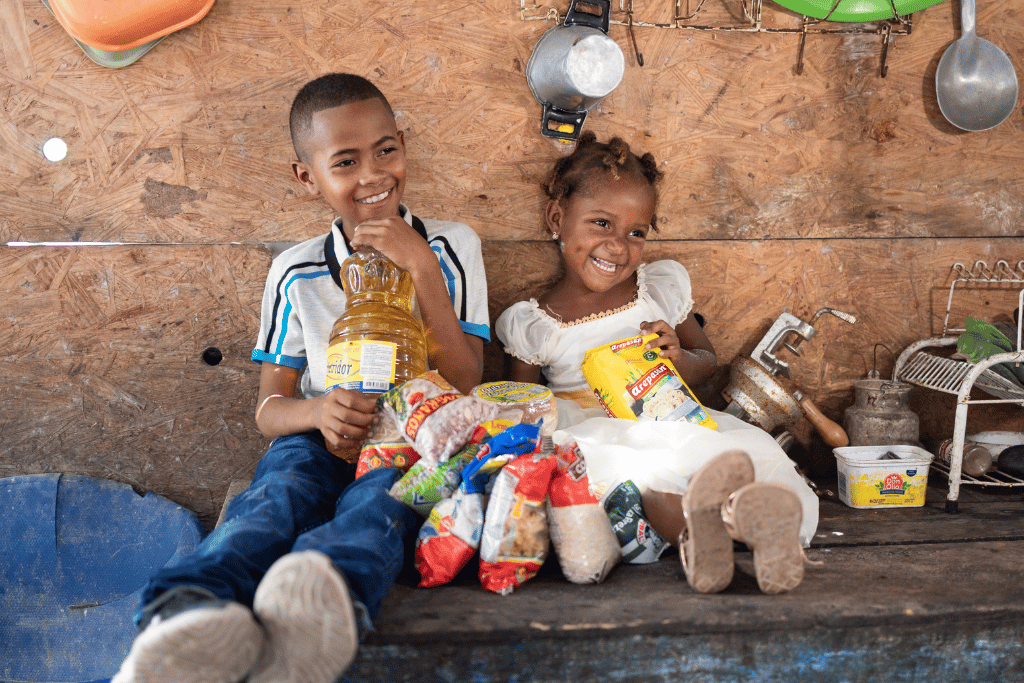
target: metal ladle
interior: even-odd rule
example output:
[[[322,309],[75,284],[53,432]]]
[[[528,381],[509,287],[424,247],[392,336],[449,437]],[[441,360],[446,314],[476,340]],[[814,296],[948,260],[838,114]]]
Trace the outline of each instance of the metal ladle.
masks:
[[[936,73],[936,90],[939,107],[943,115],[950,123],[963,130],[974,132],[990,129],[1001,123],[1012,113],[1017,101],[1018,85],[1015,70],[1007,55],[996,45],[976,35],[975,0],[961,0],[961,37],[948,47],[941,58]]]

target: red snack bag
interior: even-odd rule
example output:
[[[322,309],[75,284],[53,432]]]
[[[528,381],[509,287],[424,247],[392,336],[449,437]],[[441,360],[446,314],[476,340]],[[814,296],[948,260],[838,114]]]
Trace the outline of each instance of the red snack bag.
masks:
[[[607,514],[597,498],[590,491],[585,461],[574,441],[567,445],[556,446],[555,457],[557,464],[548,493],[549,533],[565,578],[574,583],[600,583],[621,559],[620,546]]]
[[[550,543],[544,502],[557,463],[554,457],[535,451],[520,456],[505,466],[496,476],[487,507],[480,549],[481,555],[479,577],[484,588],[506,595],[535,575],[546,559]]]
[[[418,535],[415,551],[415,565],[421,576],[420,587],[432,587],[442,585],[452,580],[472,558],[479,546],[484,517],[484,495],[480,493],[467,493],[465,485],[460,485],[453,496],[442,500],[434,506]]]
[[[359,456],[355,477],[358,478],[372,469],[385,468],[393,468],[405,471],[420,459],[419,454],[404,439],[393,416],[382,410],[377,412],[379,419],[374,425],[362,446]]]

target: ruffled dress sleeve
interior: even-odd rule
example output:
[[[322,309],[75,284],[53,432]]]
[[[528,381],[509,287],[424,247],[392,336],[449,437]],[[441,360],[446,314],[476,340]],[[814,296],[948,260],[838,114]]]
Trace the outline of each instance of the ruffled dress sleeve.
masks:
[[[690,279],[684,266],[674,260],[661,260],[647,264],[644,269],[646,294],[655,306],[663,311],[665,320],[674,328],[689,316],[694,304],[692,296]]]
[[[544,367],[550,362],[551,336],[556,330],[550,319],[541,312],[536,299],[514,303],[500,315],[495,325],[495,332],[508,354],[528,364]]]

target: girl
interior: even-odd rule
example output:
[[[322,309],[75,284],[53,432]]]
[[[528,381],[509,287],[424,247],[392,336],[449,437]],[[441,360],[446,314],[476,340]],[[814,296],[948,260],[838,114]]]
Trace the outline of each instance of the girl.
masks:
[[[557,161],[543,186],[549,198],[545,213],[547,229],[560,248],[564,275],[541,299],[515,303],[499,317],[495,330],[511,359],[511,379],[539,384],[542,375],[558,398],[559,428],[576,441],[587,461],[591,482],[606,493],[628,479],[640,490],[644,512],[654,530],[678,547],[689,584],[701,592],[719,592],[732,580],[732,539],[743,540],[754,552],[755,570],[763,592],[790,590],[800,582],[804,568],[801,544],[808,545],[817,524],[817,499],[781,448],[766,432],[719,411],[708,410],[718,425],[717,431],[685,422],[639,422],[607,418],[579,368],[586,350],[638,334],[658,334],[646,347],[670,360],[690,387],[702,383],[712,374],[717,362],[714,348],[691,313],[693,302],[687,270],[674,260],[641,263],[646,237],[656,226],[657,186],[662,174],[650,152],[639,158],[620,137],[600,144],[589,130],[582,135],[573,153]]]

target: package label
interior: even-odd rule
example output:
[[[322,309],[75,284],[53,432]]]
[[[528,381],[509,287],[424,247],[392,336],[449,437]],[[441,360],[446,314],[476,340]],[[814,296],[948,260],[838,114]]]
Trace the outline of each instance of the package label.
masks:
[[[391,342],[362,340],[338,342],[330,346],[327,353],[326,390],[340,388],[367,393],[382,393],[395,387],[396,353],[397,345]]]
[[[657,351],[643,347],[658,336],[651,334],[630,338],[592,349],[586,352],[581,368],[586,379],[609,416],[642,421],[686,421],[714,429],[717,425],[680,377],[671,361],[659,357]]]

